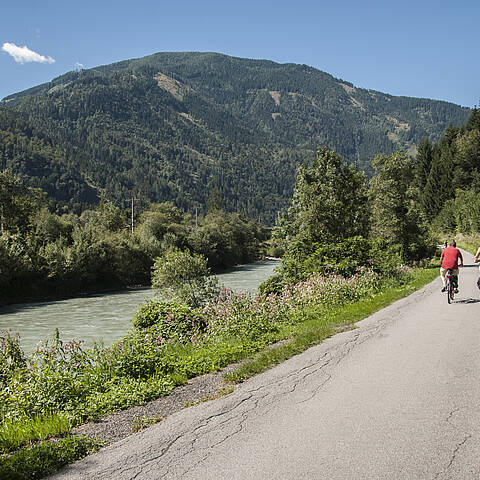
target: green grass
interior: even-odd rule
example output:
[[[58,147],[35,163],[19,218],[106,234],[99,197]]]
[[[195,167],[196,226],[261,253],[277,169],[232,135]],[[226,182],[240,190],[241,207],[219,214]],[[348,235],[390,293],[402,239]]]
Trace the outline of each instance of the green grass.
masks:
[[[133,433],[135,433],[151,426],[162,421],[165,417],[166,416],[157,416],[153,417],[144,416],[140,417],[136,417],[132,423],[131,429]]]
[[[28,417],[12,420],[6,419],[1,422],[0,427],[0,454],[8,453],[22,446],[36,441],[43,440],[68,433],[71,429],[73,425],[72,420],[67,416],[60,414],[51,414],[49,415],[36,416],[32,418]]]
[[[96,451],[101,446],[90,438],[69,436],[64,438],[53,441],[43,441],[35,445],[17,451],[12,454],[0,456],[0,479],[5,480],[36,480],[53,473],[63,466]]]
[[[224,376],[228,381],[241,382],[252,376],[262,372],[275,365],[281,363],[287,359],[321,342],[338,331],[339,327],[347,327],[385,307],[397,300],[407,296],[432,281],[439,275],[437,267],[424,269],[414,270],[407,281],[399,285],[391,282],[379,293],[361,301],[338,308],[327,310],[316,308],[305,309],[295,314],[303,317],[302,321],[296,325],[288,327],[284,332],[283,338],[290,337],[292,341],[276,349],[265,350],[255,355],[238,369],[234,372]]]
[[[462,249],[465,250],[473,255],[475,255],[478,249],[479,244],[474,243],[470,241],[461,241],[457,243],[457,247]]]

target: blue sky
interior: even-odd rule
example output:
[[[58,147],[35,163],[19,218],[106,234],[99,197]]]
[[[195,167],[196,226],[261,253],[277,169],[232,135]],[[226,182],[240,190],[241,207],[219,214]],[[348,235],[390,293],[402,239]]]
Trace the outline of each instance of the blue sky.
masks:
[[[0,10],[0,98],[49,80],[70,70],[81,67],[88,68],[121,60],[140,57],[161,51],[214,51],[245,58],[262,58],[284,63],[304,63],[360,86],[396,95],[440,99],[471,107],[480,103],[480,78],[479,43],[480,1],[474,0],[361,1],[357,0],[238,1],[196,0],[171,1],[77,0],[3,1]]]

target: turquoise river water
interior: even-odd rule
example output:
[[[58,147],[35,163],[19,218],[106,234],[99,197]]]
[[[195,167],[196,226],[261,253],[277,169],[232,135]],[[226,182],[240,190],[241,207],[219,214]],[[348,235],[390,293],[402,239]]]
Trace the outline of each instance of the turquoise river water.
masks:
[[[59,330],[61,339],[67,341],[72,339],[83,340],[87,347],[92,345],[94,341],[102,340],[107,345],[121,339],[130,328],[133,315],[140,305],[154,296],[153,290],[146,288],[105,294],[79,297],[64,300],[35,303],[16,304],[0,309],[0,331],[9,329],[20,333],[22,347],[27,351],[32,351],[37,343],[41,340],[52,335],[57,327]],[[255,291],[259,284],[271,276],[274,268],[278,265],[278,261],[268,260],[237,267],[228,272],[217,275],[219,283],[238,291]]]

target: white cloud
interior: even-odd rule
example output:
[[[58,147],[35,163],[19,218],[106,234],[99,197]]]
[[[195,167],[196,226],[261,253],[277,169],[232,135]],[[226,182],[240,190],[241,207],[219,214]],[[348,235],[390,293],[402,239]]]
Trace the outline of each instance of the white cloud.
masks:
[[[20,47],[12,43],[4,43],[2,46],[2,50],[6,52],[13,57],[16,62],[22,64],[29,62],[48,63],[50,64],[55,63],[55,59],[49,56],[44,56],[37,53],[31,50],[26,46]]]

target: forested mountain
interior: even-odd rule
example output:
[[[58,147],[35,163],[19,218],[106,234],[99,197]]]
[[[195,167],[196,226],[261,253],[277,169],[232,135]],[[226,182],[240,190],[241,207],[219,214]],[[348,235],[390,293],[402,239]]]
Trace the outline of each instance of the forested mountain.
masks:
[[[40,186],[55,198],[79,203],[93,201],[94,194],[123,207],[130,197],[157,202],[171,200],[184,210],[204,209],[212,192],[221,192],[226,210],[242,212],[270,223],[291,195],[297,164],[312,160],[319,144],[334,149],[344,158],[370,173],[373,155],[401,150],[414,154],[423,138],[436,142],[450,124],[461,125],[467,118],[471,110],[446,102],[393,96],[359,88],[306,65],[278,64],[270,61],[241,59],[213,53],[159,53],[148,57],[66,74],[48,83],[5,98],[0,109],[0,168],[9,167],[31,185]]]
[[[6,109],[0,108],[0,168],[7,168],[22,174],[28,179],[29,186],[41,189],[50,197],[65,205],[96,203],[98,199],[97,191],[88,185],[85,179],[70,160],[68,153],[57,146],[50,138],[27,122],[18,115]]]

